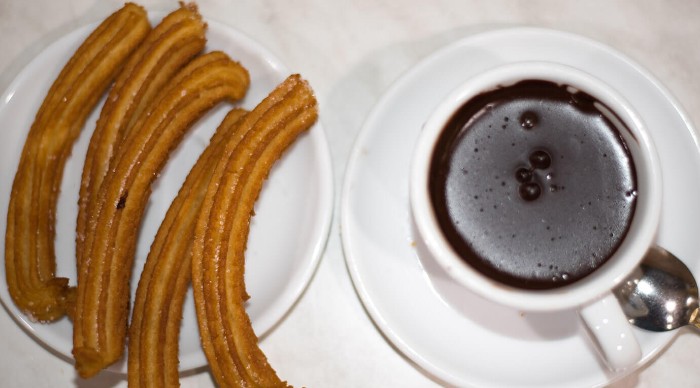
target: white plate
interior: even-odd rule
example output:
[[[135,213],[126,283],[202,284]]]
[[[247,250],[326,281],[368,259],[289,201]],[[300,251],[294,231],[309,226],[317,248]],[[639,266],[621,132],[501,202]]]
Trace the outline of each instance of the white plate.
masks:
[[[687,117],[667,91],[643,69],[615,51],[594,41],[574,35],[535,28],[517,28],[484,33],[468,37],[437,52],[413,68],[388,90],[368,118],[351,155],[344,183],[341,205],[342,235],[347,264],[357,291],[369,314],[382,332],[399,350],[424,370],[446,383],[462,386],[531,387],[599,386],[621,378],[626,374],[609,372],[598,360],[573,311],[550,314],[523,313],[488,302],[454,284],[428,259],[419,259],[414,241],[408,204],[408,170],[415,140],[425,120],[435,105],[455,87],[471,76],[498,65],[527,60],[545,60],[578,66],[610,84],[631,101],[646,120],[659,150],[664,178],[664,201],[658,243],[680,256],[697,272],[700,264],[696,258],[700,245],[697,235],[700,224],[700,157],[695,133]],[[674,333],[653,334],[636,330],[645,355],[639,366],[650,360],[674,339]]]
[[[247,309],[257,335],[262,336],[282,319],[300,296],[310,280],[323,251],[330,227],[333,208],[333,183],[330,156],[323,128],[318,122],[308,134],[303,135],[274,167],[256,205],[256,214],[253,218],[246,257],[246,286],[251,297]],[[63,37],[48,47],[20,72],[0,101],[0,122],[4,123],[0,136],[0,204],[1,233],[0,250],[4,252],[4,241],[9,194],[23,144],[34,115],[60,68],[92,29],[94,25],[81,28]],[[173,155],[155,185],[139,237],[132,284],[132,298],[152,240],[170,204],[190,168],[206,145],[211,135],[231,105],[222,104],[199,121]],[[230,27],[208,20],[207,50],[222,50],[243,64],[250,71],[251,87],[244,101],[240,105],[250,110],[290,73],[280,61],[259,44]],[[100,111],[96,108],[73,150],[73,155],[67,162],[57,212],[57,275],[70,278],[75,285],[74,235],[77,211],[77,198],[83,162],[90,136]],[[34,338],[71,360],[72,324],[65,318],[53,324],[40,324],[30,321],[13,304],[6,286],[1,286],[0,295],[6,308]],[[192,293],[187,294],[181,335],[180,368],[186,370],[205,365],[206,360],[200,346]],[[125,362],[109,368],[118,371],[125,371]],[[4,282],[6,269],[2,264],[0,274]]]

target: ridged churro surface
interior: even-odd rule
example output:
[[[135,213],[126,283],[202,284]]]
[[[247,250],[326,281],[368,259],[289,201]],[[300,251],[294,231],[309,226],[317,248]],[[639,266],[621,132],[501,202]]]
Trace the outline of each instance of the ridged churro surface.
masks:
[[[241,137],[235,124],[246,112],[241,109],[233,109],[227,115],[217,129],[209,144],[189,173],[177,196],[173,201],[156,235],[139,281],[129,331],[128,381],[130,387],[170,387],[179,385],[179,373],[178,346],[183,305],[186,292],[190,285],[191,273],[191,244],[196,220],[210,180],[217,163],[221,158],[226,140]]]
[[[185,133],[198,118],[219,102],[226,100],[234,101],[243,98],[249,86],[249,72],[222,52],[215,51],[196,58],[174,76],[149,109],[142,114],[115,154],[97,195],[98,203],[89,218],[84,242],[85,246],[78,268],[78,282],[74,320],[74,355],[78,372],[84,377],[92,376],[121,357],[124,350],[129,312],[129,293],[136,240],[143,213],[151,191],[151,185],[163,167],[172,151],[181,141]]]
[[[190,171],[160,225],[140,276],[132,310],[130,294],[137,239],[154,182],[193,124],[218,103],[239,101],[246,95],[251,81],[247,69],[219,50],[203,54],[206,44],[206,25],[194,4],[182,4],[151,29],[145,9],[130,2],[102,22],[75,52],[52,85],[30,128],[14,181],[8,211],[5,260],[8,286],[16,305],[33,319],[49,322],[67,315],[72,319],[74,365],[80,377],[89,378],[123,357],[128,342],[128,379],[130,387],[179,387],[179,342],[185,296],[190,286],[194,288],[195,308],[202,346],[217,385],[237,387],[286,387],[258,345],[258,340],[246,311],[245,253],[254,205],[273,166],[295,140],[315,123],[318,113],[313,89],[297,74],[288,77],[250,112],[236,107],[227,114]],[[106,93],[106,97],[88,146],[79,189],[76,243],[77,286],[70,287],[66,278],[57,278],[54,248],[56,208],[64,164],[89,114]]]
[[[204,48],[206,41],[205,34],[206,26],[193,4],[182,6],[165,17],[148,35],[131,57],[120,73],[106,100],[89,144],[83,169],[79,196],[76,241],[76,256],[79,263],[82,255],[89,215],[94,213],[97,202],[96,196],[114,154],[128,135],[136,120],[178,70],[186,64]]]
[[[56,260],[54,248],[56,207],[65,163],[75,140],[81,131],[87,118],[130,55],[149,32],[150,28],[144,9],[129,2],[122,8],[104,20],[88,37],[77,50],[54,82],[40,108],[31,127],[24,146],[13,185],[9,204],[5,242],[5,262],[8,287],[15,304],[26,314],[39,321],[53,321],[65,315],[74,295],[74,289],[69,288],[67,278],[56,277]]]
[[[192,278],[198,322],[203,347],[215,379],[220,386],[257,386],[266,387],[287,386],[279,378],[258,346],[258,340],[245,309],[245,302],[248,298],[244,280],[244,254],[248,237],[250,219],[261,188],[271,168],[285,150],[302,133],[311,127],[317,118],[316,100],[307,82],[294,74],[281,84],[253,110],[240,121],[238,132],[244,137],[230,140],[225,146],[224,151],[208,186],[195,229],[192,253]]]

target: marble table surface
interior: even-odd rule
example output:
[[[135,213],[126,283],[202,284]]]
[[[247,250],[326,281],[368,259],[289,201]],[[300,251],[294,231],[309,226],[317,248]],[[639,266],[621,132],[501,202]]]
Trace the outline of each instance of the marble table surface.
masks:
[[[289,314],[260,343],[278,374],[296,386],[321,387],[426,387],[446,385],[404,357],[377,329],[356,294],[345,263],[339,228],[338,205],[344,173],[354,140],[370,110],[388,87],[421,59],[449,43],[478,32],[513,26],[540,26],[575,33],[603,42],[633,59],[658,78],[679,101],[693,123],[700,124],[700,49],[696,39],[700,39],[700,2],[676,0],[600,0],[578,1],[542,0],[434,0],[427,2],[412,0],[387,1],[349,0],[248,1],[200,0],[200,13],[244,32],[277,55],[289,68],[302,73],[312,83],[320,102],[322,120],[332,155],[336,194],[336,211],[326,249],[310,285]],[[19,71],[55,39],[79,26],[99,20],[122,4],[113,0],[0,0],[0,90],[4,90]],[[6,309],[0,309],[0,387],[126,387],[124,376],[105,372],[90,381],[78,378],[72,365],[38,344],[17,325]],[[612,384],[615,388],[700,386],[700,336],[684,329],[666,350],[639,370]],[[215,385],[206,368],[182,375],[182,387],[207,387]],[[144,0],[140,3],[152,10],[170,10],[178,5],[175,1]]]

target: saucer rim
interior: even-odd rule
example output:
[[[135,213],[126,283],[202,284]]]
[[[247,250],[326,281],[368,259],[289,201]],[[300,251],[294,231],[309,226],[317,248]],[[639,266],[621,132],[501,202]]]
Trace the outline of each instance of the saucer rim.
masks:
[[[664,85],[638,64],[611,47],[589,38],[568,32],[536,27],[513,27],[482,32],[464,37],[441,48],[424,58],[405,72],[385,90],[364,122],[356,139],[349,157],[341,192],[340,217],[342,245],[346,263],[356,292],[360,298],[367,313],[380,331],[400,352],[434,377],[448,381],[454,381],[453,377],[419,354],[392,330],[385,319],[384,315],[376,305],[368,290],[358,267],[358,260],[354,258],[352,228],[349,220],[353,218],[350,200],[353,182],[357,181],[358,160],[362,152],[361,147],[371,135],[380,116],[402,87],[435,62],[442,61],[455,50],[461,50],[470,42],[496,38],[501,35],[526,34],[535,39],[541,34],[557,36],[559,39],[587,45],[592,50],[599,50],[608,56],[614,57],[624,65],[635,71],[647,81],[650,89],[655,89],[659,94],[659,98],[665,99],[673,108],[694,141],[694,149],[700,149],[697,132],[682,106]],[[612,375],[608,374],[606,379],[598,384],[609,384],[622,378],[645,365],[671,344],[679,332],[659,333],[663,338],[661,345],[644,355],[642,360],[630,370]],[[402,227],[406,220],[400,222]],[[455,381],[463,384],[465,381]]]

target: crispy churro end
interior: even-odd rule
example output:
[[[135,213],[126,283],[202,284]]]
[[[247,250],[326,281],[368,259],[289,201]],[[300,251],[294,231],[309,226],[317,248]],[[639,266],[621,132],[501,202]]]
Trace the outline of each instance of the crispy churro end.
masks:
[[[191,2],[179,1],[180,8],[183,8],[188,10],[192,12],[198,16],[200,16],[197,4],[193,2]]]
[[[91,348],[80,347],[73,349],[73,354],[75,361],[75,367],[79,375],[83,378],[89,378],[94,376],[102,370],[104,364],[103,359],[98,352]]]
[[[144,7],[138,4],[131,2],[127,2],[122,9],[132,12],[145,15],[147,14],[147,12]]]
[[[201,21],[205,28],[206,30],[207,25],[204,21],[197,4],[193,2],[188,2],[180,1],[179,4],[181,9],[184,9],[192,13],[192,18]]]
[[[306,108],[312,111],[312,119],[310,120],[312,123],[317,119],[318,113],[318,102],[314,90],[311,86],[308,80],[304,79],[299,73],[295,73],[288,78],[293,79],[305,88],[308,92],[310,96],[308,104],[307,103]]]
[[[190,12],[190,18],[197,21],[202,24],[203,30],[208,30],[208,24],[204,20],[200,12],[197,4],[193,2],[189,2],[189,3],[180,0],[179,4],[181,10],[185,10]]]

